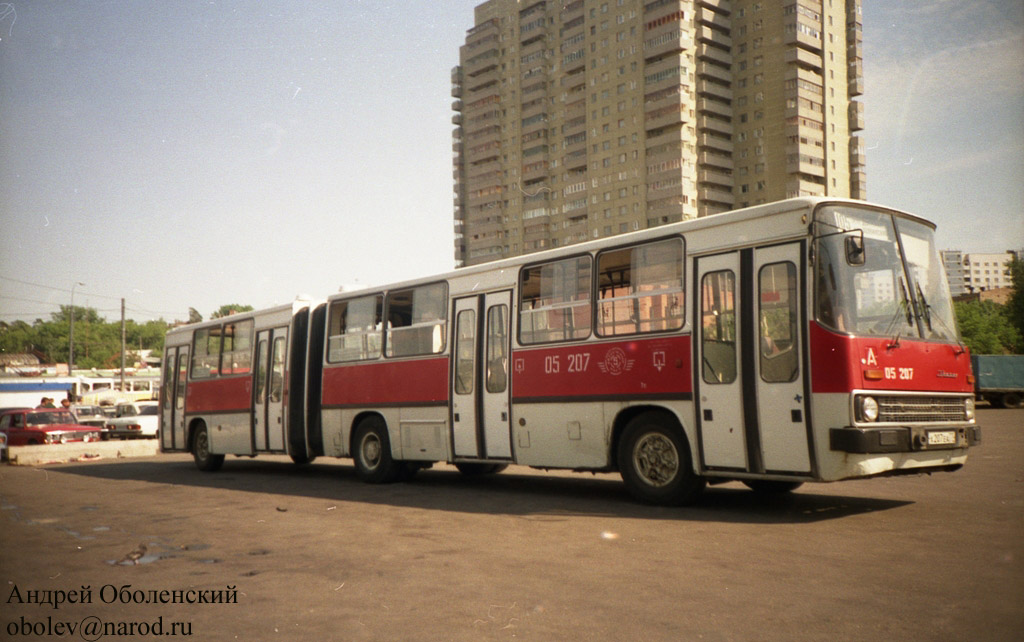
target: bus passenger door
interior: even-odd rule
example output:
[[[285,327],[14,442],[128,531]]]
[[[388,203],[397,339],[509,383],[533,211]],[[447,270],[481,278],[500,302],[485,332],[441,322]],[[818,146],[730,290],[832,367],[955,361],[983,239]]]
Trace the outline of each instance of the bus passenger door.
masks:
[[[483,398],[485,449],[487,458],[511,459],[511,444],[509,390],[510,315],[511,291],[497,292],[485,295],[486,312],[484,345],[485,353],[481,390]]]
[[[455,300],[454,305],[454,339],[452,343],[452,429],[454,457],[481,457],[477,432],[478,400],[477,396],[478,330],[478,310],[482,295]]]
[[[454,336],[452,352],[452,427],[454,454],[457,458],[484,458],[511,459],[510,409],[509,404],[509,368],[511,291],[504,291],[455,300],[454,308]]]
[[[284,370],[287,329],[261,330],[257,335],[256,364],[254,370],[252,418],[253,443],[255,451],[284,451],[284,427],[283,396]]]
[[[755,249],[753,271],[756,312],[754,321],[757,351],[756,362],[756,393],[763,472],[811,473],[810,440],[808,430],[804,364],[805,344],[803,337],[805,303],[803,282],[805,245],[801,243]]]
[[[742,347],[739,320],[744,302],[739,295],[740,256],[738,252],[697,258],[694,339],[695,370],[694,374],[696,419],[699,430],[702,465],[710,469],[747,470],[747,457],[740,355]]]
[[[164,386],[160,394],[161,416],[161,447],[166,450],[182,450],[188,447],[185,442],[184,405],[189,348],[185,345],[177,348],[167,348],[164,359]]]

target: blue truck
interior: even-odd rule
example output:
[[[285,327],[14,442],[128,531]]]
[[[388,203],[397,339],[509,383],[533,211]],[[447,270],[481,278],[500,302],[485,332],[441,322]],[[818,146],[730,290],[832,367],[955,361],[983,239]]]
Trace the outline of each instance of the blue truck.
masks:
[[[1024,355],[971,355],[972,368],[975,379],[975,392],[977,398],[989,401],[993,406],[1005,408],[1020,408],[1024,403]]]

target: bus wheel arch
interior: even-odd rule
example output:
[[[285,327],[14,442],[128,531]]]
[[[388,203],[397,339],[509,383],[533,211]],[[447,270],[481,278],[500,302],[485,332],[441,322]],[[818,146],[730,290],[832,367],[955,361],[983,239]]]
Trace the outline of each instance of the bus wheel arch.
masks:
[[[367,483],[390,483],[402,479],[405,468],[402,462],[395,460],[392,453],[391,442],[387,424],[383,416],[377,413],[365,413],[356,418],[352,432],[350,448],[358,477]]]
[[[677,417],[665,409],[645,407],[617,419],[613,451],[619,471],[631,495],[636,499],[645,503],[665,505],[684,505],[693,503],[706,485],[706,481],[694,471],[692,453],[687,435]]]
[[[208,427],[202,419],[196,419],[189,426],[189,450],[192,454],[196,465],[199,470],[206,472],[213,472],[220,469],[224,461],[224,455],[218,455],[210,452]]]

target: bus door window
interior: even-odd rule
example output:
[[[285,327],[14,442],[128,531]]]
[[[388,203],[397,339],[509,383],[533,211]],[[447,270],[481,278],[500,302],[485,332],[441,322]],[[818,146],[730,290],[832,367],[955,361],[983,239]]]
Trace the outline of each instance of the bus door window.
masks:
[[[488,309],[487,318],[487,357],[486,388],[489,393],[499,393],[506,391],[508,372],[508,336],[507,332],[508,322],[508,308],[504,305],[494,305]]]
[[[765,265],[760,269],[759,280],[760,373],[763,380],[770,383],[795,381],[798,373],[797,332],[797,281],[795,265],[790,261]]]
[[[270,401],[273,403],[279,403],[283,397],[283,391],[285,360],[285,352],[286,346],[285,337],[279,336],[274,339],[272,359],[272,365],[270,385]]]
[[[474,310],[463,310],[458,313],[456,327],[457,332],[455,350],[456,357],[455,370],[455,394],[471,394],[474,388],[475,352],[475,334],[476,322]]]
[[[701,338],[702,368],[704,381],[708,383],[732,383],[736,378],[737,373],[736,354],[736,307],[735,274],[730,269],[706,273],[702,280],[701,299],[702,303],[701,318],[702,327]]]
[[[255,390],[256,402],[259,406],[265,402],[268,349],[266,338],[258,341],[257,353],[256,374],[256,385]]]

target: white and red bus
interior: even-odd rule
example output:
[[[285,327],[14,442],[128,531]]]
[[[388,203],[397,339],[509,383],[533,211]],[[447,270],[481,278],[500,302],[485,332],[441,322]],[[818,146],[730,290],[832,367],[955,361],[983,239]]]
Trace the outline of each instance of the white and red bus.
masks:
[[[981,435],[976,422],[969,357],[958,338],[949,291],[933,238],[934,225],[912,215],[856,201],[801,197],[458,270],[451,273],[183,327],[168,332],[165,350],[161,439],[164,451],[190,451],[202,470],[216,470],[228,454],[288,453],[298,463],[320,456],[353,458],[359,478],[376,483],[404,479],[435,462],[450,462],[467,474],[494,473],[513,463],[538,468],[620,472],[631,494],[643,501],[676,505],[692,501],[706,484],[737,480],[761,491],[789,491],[806,482],[957,470]]]

